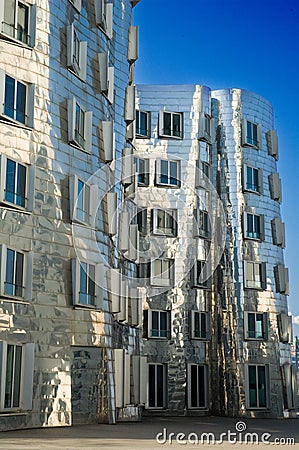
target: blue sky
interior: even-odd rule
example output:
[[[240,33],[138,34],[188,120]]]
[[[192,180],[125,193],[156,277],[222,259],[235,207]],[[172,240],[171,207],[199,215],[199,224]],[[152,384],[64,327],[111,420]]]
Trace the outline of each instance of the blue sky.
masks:
[[[297,84],[299,69],[299,0],[252,0],[248,2],[240,0],[141,0],[134,10],[134,24],[139,26],[139,58],[136,64],[135,81],[142,84],[204,84],[214,89],[236,87],[248,89],[262,95],[273,104],[275,115],[275,126],[278,132],[280,156],[278,168],[283,184],[283,194],[282,215],[286,225],[287,247],[285,253],[285,260],[290,272],[290,284],[289,309],[295,317],[295,334],[299,335],[299,242],[298,235],[299,221],[298,182],[299,176],[299,147],[298,124],[299,88]]]

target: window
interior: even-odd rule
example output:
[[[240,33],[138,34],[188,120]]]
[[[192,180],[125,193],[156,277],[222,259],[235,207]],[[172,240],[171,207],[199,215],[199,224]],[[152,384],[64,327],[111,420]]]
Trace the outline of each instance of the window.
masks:
[[[159,135],[162,137],[183,138],[183,114],[181,113],[169,112],[161,111],[159,117]]]
[[[244,168],[244,172],[243,187],[245,191],[249,191],[255,193],[262,194],[263,192],[263,177],[262,170],[257,168],[245,165]]]
[[[95,0],[95,7],[96,23],[100,28],[106,35],[109,40],[113,37],[113,3],[105,3],[105,0]]]
[[[248,408],[266,408],[268,405],[269,375],[269,367],[265,365],[248,365]]]
[[[188,390],[188,408],[191,409],[208,408],[208,369],[206,365],[188,364],[188,384],[187,382]]]
[[[195,287],[205,289],[210,289],[211,287],[211,278],[207,278],[207,272],[208,266],[206,265],[206,261],[202,260],[196,260],[191,270],[191,283],[192,287]]]
[[[81,0],[69,0],[70,2],[79,13],[81,10]]]
[[[150,137],[150,112],[136,110],[136,133],[137,137]]]
[[[100,307],[100,303],[101,299],[99,293],[99,289],[101,286],[100,280],[103,269],[102,264],[96,264],[85,261],[79,261],[75,258],[72,262],[73,292],[73,302],[74,306]]]
[[[32,252],[25,252],[9,248],[2,244],[0,247],[1,253],[1,295],[13,298],[29,300],[31,299],[32,268]]]
[[[84,181],[76,175],[70,177],[70,210],[71,220],[81,223],[91,225],[93,226],[92,220],[94,217],[92,214],[94,213],[97,202],[97,197],[98,189],[96,185],[90,185]]]
[[[156,184],[159,185],[174,187],[178,187],[180,178],[179,173],[180,168],[179,161],[157,160],[156,163]]]
[[[166,259],[157,259],[151,262],[151,284],[157,286],[170,286],[173,281],[174,260]]]
[[[170,311],[152,310],[151,309],[147,311],[148,325],[148,332],[146,337],[151,338],[168,338],[170,330]],[[145,320],[146,322],[146,315]]]
[[[210,339],[210,314],[207,312],[205,312],[191,311],[191,339],[199,339],[206,340]]]
[[[138,186],[148,186],[149,184],[149,161],[148,159],[140,158],[134,158],[134,162],[136,166],[136,167]]]
[[[267,340],[267,331],[268,329],[267,324],[268,318],[267,313],[253,312],[244,312],[244,318],[245,324],[244,328],[245,334],[245,339],[262,340]]]
[[[210,239],[211,235],[211,226],[209,217],[209,213],[205,210],[196,209],[194,213],[195,217],[194,226],[194,237],[199,237],[203,238]]]
[[[147,231],[147,209],[139,209],[137,213],[137,220],[138,230],[140,234],[145,235],[146,235]]]
[[[78,34],[73,24],[67,27],[67,64],[68,68],[72,70],[81,80],[86,81],[86,70],[87,48],[87,42],[81,42],[79,38]]]
[[[0,155],[0,171],[1,175],[0,186],[0,202],[5,204],[8,206],[23,210],[25,209],[31,212],[33,208],[34,190],[34,183],[35,171],[34,166],[28,166],[9,158],[5,155]]]
[[[245,288],[256,289],[265,289],[266,287],[266,267],[265,263],[261,263],[251,262],[245,261],[244,264],[244,286]]]
[[[212,121],[211,117],[207,114],[200,112],[199,115],[199,122],[198,135],[198,139],[202,140],[206,142],[211,142],[212,136]]]
[[[34,85],[29,85],[14,78],[6,74],[0,69],[0,83],[2,88],[0,95],[2,97],[0,100],[0,115],[4,119],[22,124],[29,127],[33,127],[33,115],[34,101],[33,97],[34,91]]]
[[[177,234],[177,210],[169,210],[155,209],[151,212],[153,212],[153,233],[159,235],[175,237]]]
[[[77,101],[73,97],[73,99],[68,100],[68,126],[69,142],[75,145],[81,149],[86,151],[90,153],[92,149],[92,112],[88,112],[83,109]]]
[[[34,364],[34,344],[17,344],[4,341],[0,341],[0,375],[1,379],[0,394],[0,410],[4,411],[13,410],[27,410],[32,409],[33,370]]]
[[[242,145],[249,146],[257,148],[261,147],[261,125],[250,121],[245,119],[243,119],[242,126]]]
[[[255,239],[262,240],[264,236],[264,216],[260,215],[252,214],[253,213],[244,212],[244,226],[245,238]]]
[[[162,364],[148,364],[149,372],[149,376],[148,380],[149,380],[148,403],[148,407],[153,408],[164,408],[166,405],[166,366]]]
[[[36,5],[29,5],[25,2],[16,0],[2,0],[0,3],[0,16],[2,19],[0,32],[3,37],[20,42],[21,43],[33,47],[35,44],[36,13]]]

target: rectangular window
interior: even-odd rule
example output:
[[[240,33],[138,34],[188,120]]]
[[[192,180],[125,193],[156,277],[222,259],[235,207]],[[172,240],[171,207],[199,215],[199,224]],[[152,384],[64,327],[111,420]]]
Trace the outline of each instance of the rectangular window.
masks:
[[[72,70],[81,80],[85,81],[86,79],[87,52],[87,42],[82,42],[79,38],[79,36],[73,24],[67,27],[67,64],[68,68]]]
[[[79,147],[83,150],[90,153],[92,149],[92,112],[84,110],[74,97],[73,99],[68,100],[68,132],[69,142]]]
[[[20,42],[23,44],[33,47],[35,43],[36,10],[36,5],[29,5],[23,1],[13,0],[3,0],[0,3],[0,15],[2,18],[1,28],[0,33],[6,38]]]
[[[22,123],[26,125],[27,117],[26,105],[27,99],[27,86],[23,83],[14,79],[7,74],[5,77],[5,87],[4,110],[4,115],[12,119]]]
[[[243,119],[242,124],[242,145],[248,146],[256,148],[260,148],[262,143],[261,129],[261,125],[250,121],[245,119]]]
[[[194,409],[207,408],[208,400],[208,379],[207,366],[203,365],[193,364],[188,364],[188,409]]]
[[[79,303],[83,305],[90,305],[95,306],[95,265],[81,262],[80,265],[80,284],[79,299]]]
[[[7,248],[6,253],[6,269],[4,293],[9,296],[18,297],[22,298],[24,294],[24,254],[15,250]]]
[[[245,211],[244,216],[245,238],[256,239],[260,240],[263,239],[264,233],[264,217],[262,216],[246,212]]]
[[[137,137],[150,137],[150,112],[136,110],[136,133]]]
[[[244,274],[245,278],[244,283],[245,288],[256,289],[265,289],[266,287],[266,268],[265,263],[260,263],[244,261]]]
[[[245,339],[262,340],[267,340],[267,313],[251,312],[244,312],[245,328]]]
[[[26,166],[22,164],[7,158],[6,161],[6,177],[5,190],[4,201],[8,202],[24,208],[26,207],[27,200],[26,195],[27,197],[27,171]]]
[[[198,209],[194,212],[195,217],[194,226],[194,237],[199,237],[203,238],[210,239],[211,235],[211,227],[210,223],[209,214],[207,211]]]
[[[104,0],[95,0],[95,9],[96,23],[106,35],[110,40],[113,36],[113,3],[107,3],[106,4]]]
[[[179,172],[180,168],[179,161],[157,160],[156,163],[156,184],[165,186],[174,187],[178,187],[180,178]]]
[[[206,265],[206,261],[202,260],[196,260],[192,268],[191,273],[191,283],[192,287],[195,287],[203,289],[210,289],[211,287],[211,278],[206,276],[208,276],[207,270],[208,266]]]
[[[268,366],[262,365],[248,365],[248,404],[249,408],[266,408],[268,403],[267,399],[268,395],[269,381],[269,375]]]
[[[174,260],[166,259],[157,259],[151,262],[151,284],[157,286],[170,286],[173,281]]]
[[[249,191],[255,193],[262,194],[263,190],[263,183],[262,170],[254,167],[249,166],[245,165],[247,166],[244,166],[244,190]]]
[[[33,370],[34,366],[34,344],[17,344],[4,341],[0,341],[0,376],[1,380],[0,391],[0,410],[7,412],[10,410],[27,410],[32,409]]]
[[[148,364],[149,372],[149,379],[148,377],[149,382],[148,403],[148,407],[153,408],[164,408],[166,405],[166,366],[162,364]]]
[[[138,186],[148,186],[149,184],[149,161],[148,159],[140,158],[134,158],[134,162],[136,166],[137,178]]]
[[[77,187],[78,191],[77,214],[78,219],[84,222],[89,222],[90,210],[90,187],[85,183],[82,180],[78,179],[78,183]]]
[[[183,113],[168,112],[162,111],[159,116],[159,133],[161,137],[183,138]]]
[[[169,330],[169,325],[170,313],[169,311],[153,310],[149,310],[148,313],[148,328],[149,332],[148,337],[153,338],[168,338]]]
[[[72,261],[72,297],[74,306],[92,307],[98,309],[102,308],[102,291],[100,288],[103,284],[103,264],[99,263],[97,264],[79,260],[75,258]],[[119,295],[117,295],[118,299],[119,301]]]
[[[207,312],[205,312],[191,311],[191,339],[196,339],[209,340],[210,338],[210,314]]]
[[[156,234],[166,236],[175,237],[177,234],[177,210],[171,210],[153,209],[153,233]]]
[[[138,230],[141,235],[146,235],[147,233],[147,209],[139,209],[137,213],[137,220]]]

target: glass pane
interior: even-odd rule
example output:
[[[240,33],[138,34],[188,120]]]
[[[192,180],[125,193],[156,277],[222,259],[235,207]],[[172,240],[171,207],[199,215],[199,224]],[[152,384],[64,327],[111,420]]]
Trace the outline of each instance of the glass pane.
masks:
[[[247,122],[247,142],[251,144],[253,143],[252,128],[252,123],[248,121]]]
[[[13,394],[13,407],[18,407],[20,402],[20,391],[21,375],[21,371],[22,351],[22,347],[20,346],[15,346],[15,366],[14,373]]]
[[[206,387],[205,378],[205,370],[204,366],[199,366],[197,367],[198,371],[198,402],[197,406],[200,407],[205,407],[205,391]]]
[[[171,126],[171,114],[169,113],[163,113],[164,124],[164,128],[163,133],[165,135],[171,136],[172,135]]]
[[[80,266],[80,288],[79,299],[80,303],[85,304],[87,304],[87,264],[85,263],[81,263]]]
[[[250,366],[248,367],[249,375],[249,406],[252,407],[257,407],[257,394],[256,375],[256,366]]]
[[[18,164],[17,182],[16,197],[16,204],[20,206],[25,207],[26,193],[26,167],[21,164]]]
[[[163,231],[164,231],[165,225],[165,211],[158,209],[157,211],[156,209],[156,214],[157,222],[156,226],[158,230]]]
[[[177,170],[178,166],[177,162],[173,161],[170,161],[170,184],[173,185],[177,185],[178,183],[178,175]]]
[[[255,328],[256,326],[255,337],[258,338],[263,338],[263,314],[256,314],[256,321]]]
[[[256,147],[258,143],[257,136],[257,126],[256,124],[252,124],[252,129],[253,133],[252,140],[253,145],[256,145]]]
[[[164,373],[163,367],[162,365],[158,365],[156,366],[157,378],[156,382],[157,384],[157,388],[156,386],[157,391],[156,395],[157,399],[156,404],[157,407],[163,407],[164,405]]]
[[[149,406],[151,407],[156,407],[155,402],[156,383],[155,370],[155,365],[151,364],[149,364]]]
[[[168,184],[168,161],[164,160],[161,160],[160,165],[161,170],[160,177],[160,182],[166,184]]]
[[[22,253],[16,252],[16,259],[15,278],[15,295],[21,297],[22,297],[23,293],[23,282],[24,262],[24,256]]]
[[[255,314],[253,313],[249,313],[248,316],[248,337],[251,338],[255,338]]]
[[[265,367],[263,366],[258,366],[258,391],[259,403],[259,407],[266,407],[266,378]]]
[[[76,104],[76,108],[75,125],[75,138],[77,142],[80,146],[84,147],[85,140],[84,137],[84,113],[83,111],[78,104]]]
[[[3,32],[8,35],[12,37],[15,37],[15,0],[8,0],[4,1],[4,9]]]
[[[13,376],[14,354],[14,346],[8,344],[7,347],[7,355],[6,370],[5,387],[5,391],[4,408],[8,408],[12,407],[12,399],[13,391],[12,393],[13,383]]]
[[[251,214],[247,214],[247,229],[248,237],[253,237],[253,215]]]
[[[20,122],[25,123],[26,119],[26,87],[23,83],[17,82],[17,91],[16,112],[16,120]]]
[[[253,187],[252,189],[256,191],[257,192],[258,192],[259,186],[258,177],[259,179],[258,174],[258,169],[252,169],[253,179]]]
[[[254,284],[256,288],[260,288],[261,286],[261,265],[257,263],[255,264],[254,265]]]
[[[159,312],[157,311],[152,311],[152,336],[154,337],[158,337],[159,335]]]
[[[201,336],[199,337],[204,338],[208,337],[207,336],[206,321],[206,315],[205,313],[201,313],[200,315],[201,323]]]
[[[140,126],[139,124],[140,120],[139,122],[140,111],[138,110],[136,110],[136,133],[139,134],[140,134]]]
[[[167,313],[165,312],[160,312],[160,337],[167,337]]]
[[[162,268],[162,261],[160,260],[155,260],[154,263],[154,275],[155,277],[159,277],[161,276]]]
[[[28,33],[29,29],[28,25],[29,21],[28,22],[29,16],[29,7],[19,2],[18,3],[18,10],[17,31],[17,39],[24,43],[28,44],[29,43],[29,39]]]
[[[254,287],[254,267],[253,263],[248,262],[246,266],[246,279],[247,287]]]
[[[180,137],[181,135],[181,122],[180,118],[181,118],[180,114],[173,114],[173,136]]]
[[[260,216],[255,215],[254,218],[254,237],[256,238],[260,238]]]
[[[16,168],[16,164],[13,160],[7,159],[6,178],[5,196],[5,200],[11,202],[11,203],[15,203],[15,186]]]
[[[147,134],[147,113],[141,111],[140,114],[140,124],[139,128],[137,132],[142,135],[146,136]]]
[[[198,400],[198,387],[197,366],[195,365],[191,365],[190,383],[191,383],[190,389],[191,391],[191,407],[197,407],[198,405],[197,398]]]
[[[89,265],[88,287],[88,295],[89,293],[88,300],[88,304],[94,305],[95,303],[95,266],[93,265]]]
[[[5,293],[9,295],[14,295],[15,290],[14,281],[14,271],[15,255],[15,251],[11,250],[12,249],[7,249],[6,266],[5,290]]]
[[[202,337],[201,336],[201,331],[200,327],[201,325],[200,318],[200,314],[197,312],[195,312],[194,315],[194,336],[198,338]]]
[[[5,91],[4,110],[4,114],[11,118],[15,119],[14,109],[15,89],[15,80],[11,77],[7,75],[6,74],[5,81]]]
[[[80,180],[78,180],[77,191],[78,196],[76,200],[77,200],[77,215],[78,219],[84,221],[84,197],[83,192],[84,186],[84,182]]]

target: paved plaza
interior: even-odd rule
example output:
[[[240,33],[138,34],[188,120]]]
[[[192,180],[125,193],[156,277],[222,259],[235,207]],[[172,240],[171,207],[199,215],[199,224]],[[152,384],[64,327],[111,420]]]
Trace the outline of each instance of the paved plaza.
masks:
[[[222,450],[238,448],[253,448],[264,449],[270,446],[289,447],[299,449],[299,419],[280,420],[262,419],[239,419],[212,417],[200,418],[189,417],[176,418],[165,417],[167,418],[145,418],[139,423],[120,423],[116,425],[88,425],[60,428],[35,429],[4,432],[0,433],[0,450],[33,449],[85,449],[163,449],[194,448],[199,447],[203,448],[218,447]]]

